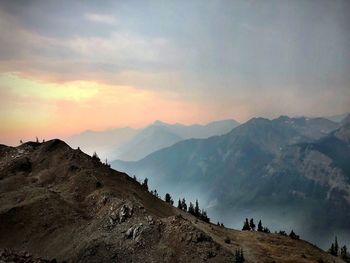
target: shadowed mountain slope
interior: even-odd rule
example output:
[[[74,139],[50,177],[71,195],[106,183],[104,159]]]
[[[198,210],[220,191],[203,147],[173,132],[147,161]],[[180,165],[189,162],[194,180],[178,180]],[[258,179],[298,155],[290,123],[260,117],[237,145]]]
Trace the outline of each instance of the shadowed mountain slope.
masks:
[[[322,118],[311,119],[303,118],[290,118],[283,116],[273,120],[255,118],[237,127],[227,134],[200,140],[196,139],[183,141],[172,146],[154,153],[137,162],[124,162],[118,161],[111,163],[114,168],[142,177],[149,177],[153,183],[152,187],[166,191],[172,191],[175,195],[188,197],[199,196],[202,203],[206,203],[208,210],[214,217],[222,219],[226,224],[237,227],[241,222],[242,217],[264,218],[265,222],[276,230],[284,227],[297,229],[303,236],[325,247],[336,233],[346,240],[350,240],[350,226],[347,219],[350,212],[350,204],[347,200],[349,183],[344,178],[348,177],[347,163],[349,144],[332,134],[347,136],[345,127]],[[302,145],[308,149],[307,154],[302,149]],[[300,162],[290,162],[296,159]]]

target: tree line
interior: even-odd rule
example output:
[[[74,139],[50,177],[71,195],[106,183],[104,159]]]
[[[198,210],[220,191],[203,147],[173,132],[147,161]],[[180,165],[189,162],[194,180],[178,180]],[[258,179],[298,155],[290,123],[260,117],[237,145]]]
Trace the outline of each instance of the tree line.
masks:
[[[341,247],[339,247],[338,240],[337,241],[337,236],[335,236],[335,240],[331,245],[331,246],[328,251],[330,254],[336,257],[340,256],[345,262],[350,262],[350,255],[348,253],[346,245],[344,245]]]
[[[245,231],[256,231],[266,233],[271,233],[271,232],[268,227],[264,226],[266,227],[263,226],[261,220],[259,220],[257,228],[254,222],[254,220],[252,217],[249,221],[247,217],[243,223],[243,227],[242,230]],[[300,239],[299,235],[297,235],[292,229],[289,235],[284,231],[282,230],[279,231],[274,233],[279,234],[284,236],[288,236],[293,239],[297,239],[296,240]]]
[[[191,202],[187,205],[185,198],[179,198],[178,202],[177,207],[178,208],[185,212],[189,213],[199,219],[205,222],[210,223],[210,219],[207,214],[207,212],[205,209],[201,209],[199,205],[198,198],[194,204]],[[141,182],[138,181],[135,175],[134,174],[133,179],[137,182],[147,191],[148,191],[156,197],[161,199],[156,189],[154,190],[149,191],[148,183],[148,179],[147,177]],[[170,194],[166,192],[164,199],[165,202],[169,204],[174,206],[174,201]]]

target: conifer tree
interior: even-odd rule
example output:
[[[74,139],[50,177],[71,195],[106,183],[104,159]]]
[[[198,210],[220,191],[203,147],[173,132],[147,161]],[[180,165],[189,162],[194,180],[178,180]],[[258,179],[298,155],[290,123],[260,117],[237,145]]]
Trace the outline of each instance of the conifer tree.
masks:
[[[202,220],[205,222],[209,223],[210,222],[210,218],[208,218],[207,213],[205,210],[202,210],[202,212],[200,218]]]
[[[339,251],[339,247],[337,239],[337,236],[335,236],[334,250],[335,254],[333,255],[338,256]]]
[[[262,224],[261,220],[259,220],[258,227],[257,231],[262,232],[263,230]]]
[[[268,227],[263,227],[263,232],[266,233],[270,233],[270,231]]]
[[[97,151],[95,151],[92,156],[92,158],[98,161],[100,161],[100,159],[97,153],[95,152]]]
[[[200,217],[200,212],[198,200],[196,199],[195,207],[194,210],[194,214],[196,217]]]
[[[185,198],[183,198],[182,201],[182,208],[186,213],[187,211],[187,206]]]
[[[155,188],[154,193],[154,194],[158,199],[159,197],[157,190]]]
[[[165,202],[169,203],[170,205],[171,203],[171,201],[172,199],[169,193],[166,193],[165,198]]]
[[[332,242],[330,249],[329,248],[329,253],[334,256],[335,256],[334,242],[333,244]]]
[[[247,217],[244,223],[244,225],[242,229],[244,231],[250,231],[251,230],[248,219]]]
[[[194,211],[194,207],[191,201],[189,205],[188,212],[193,215],[194,215],[195,209]]]
[[[143,182],[142,185],[144,189],[148,191],[148,178],[146,177]]]
[[[255,226],[253,218],[251,218],[249,224],[250,227],[252,231],[256,231],[255,230],[256,224]]]
[[[292,229],[289,235],[290,238],[298,240],[300,238],[299,235],[295,234],[295,233]]]
[[[348,258],[347,253],[347,248],[345,244],[341,249],[340,251],[340,255],[342,259],[346,260]]]
[[[177,209],[178,208],[182,210],[183,208],[182,207],[182,203],[180,198],[179,197]]]

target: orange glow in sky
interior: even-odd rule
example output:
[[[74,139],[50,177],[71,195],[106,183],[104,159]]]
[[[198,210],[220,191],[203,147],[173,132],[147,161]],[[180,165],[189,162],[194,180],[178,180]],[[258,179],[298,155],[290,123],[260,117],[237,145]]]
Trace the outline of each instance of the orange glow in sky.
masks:
[[[41,138],[64,137],[87,129],[100,130],[111,128],[128,126],[135,127],[142,127],[158,119],[170,122],[176,122],[191,123],[197,121],[201,111],[196,105],[176,100],[171,94],[161,94],[151,91],[138,89],[128,86],[114,86],[88,81],[77,81],[62,83],[51,83],[30,79],[23,78],[13,73],[0,74],[0,90],[2,101],[0,108],[0,121],[2,125],[0,136],[2,143],[16,144],[21,140],[33,139],[37,136]],[[208,116],[203,115],[201,120],[205,121]]]

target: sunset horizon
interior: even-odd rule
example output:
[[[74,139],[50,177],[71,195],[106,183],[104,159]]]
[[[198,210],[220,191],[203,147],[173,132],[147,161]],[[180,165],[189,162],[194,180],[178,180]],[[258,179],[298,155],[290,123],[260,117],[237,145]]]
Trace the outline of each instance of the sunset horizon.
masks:
[[[194,124],[232,118],[242,123],[253,117],[275,118],[281,115],[296,116],[328,116],[350,112],[349,65],[350,59],[346,2],[341,1],[332,6],[326,3],[318,4],[312,1],[300,4],[289,1],[274,4],[272,0],[263,6],[256,2],[242,1],[202,5],[195,1],[190,4],[166,2],[160,6],[156,1],[146,1],[141,4],[109,1],[102,6],[90,2],[84,3],[77,1],[65,4],[50,2],[32,2],[28,3],[4,1],[0,4],[0,28],[1,32],[0,61],[0,93],[1,97],[0,114],[0,143],[10,144],[37,136],[55,138],[61,138],[87,130],[102,130],[127,126],[141,128],[158,119],[170,123]],[[321,24],[318,20],[323,14],[328,14]]]

